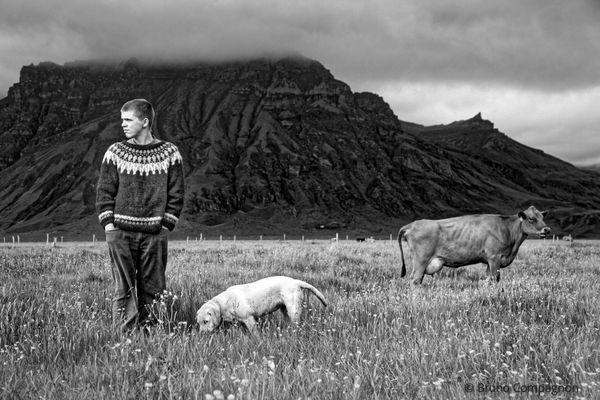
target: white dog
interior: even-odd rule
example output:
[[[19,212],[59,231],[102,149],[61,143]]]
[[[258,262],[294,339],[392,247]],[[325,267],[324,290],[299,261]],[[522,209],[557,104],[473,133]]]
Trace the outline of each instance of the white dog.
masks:
[[[321,292],[311,285],[303,281],[284,276],[272,276],[251,283],[232,286],[226,290],[205,303],[197,312],[196,319],[200,326],[200,331],[212,331],[218,327],[222,321],[241,321],[251,333],[256,333],[256,318],[280,309],[287,318],[295,323],[299,322],[302,307],[303,289],[308,289],[321,301],[323,305],[327,306],[326,300]]]

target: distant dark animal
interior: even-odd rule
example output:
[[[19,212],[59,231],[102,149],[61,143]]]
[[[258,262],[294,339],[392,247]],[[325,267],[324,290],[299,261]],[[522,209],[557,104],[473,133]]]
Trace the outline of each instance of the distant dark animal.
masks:
[[[359,242],[364,242],[365,240],[365,238],[363,237],[360,237],[356,238],[356,241]]]
[[[547,211],[540,212],[533,206],[515,215],[497,215],[489,214],[469,215],[439,220],[421,220],[415,221],[401,228],[398,237],[402,261],[401,272],[403,278],[406,274],[403,245],[411,253],[413,265],[411,277],[413,284],[421,284],[425,273],[431,275],[441,270],[443,266],[456,268],[467,265],[479,263],[487,264],[490,279],[500,280],[500,268],[506,267],[512,263],[522,243],[528,236],[534,234],[543,237],[551,232],[542,219],[547,215]]]
[[[196,316],[200,331],[210,332],[214,330],[224,321],[232,322],[237,321],[242,322],[251,333],[256,333],[257,318],[280,309],[289,320],[294,323],[299,322],[302,309],[303,289],[310,291],[320,300],[323,305],[327,306],[326,300],[321,292],[313,286],[303,281],[284,276],[272,276],[251,283],[232,286],[202,305]]]

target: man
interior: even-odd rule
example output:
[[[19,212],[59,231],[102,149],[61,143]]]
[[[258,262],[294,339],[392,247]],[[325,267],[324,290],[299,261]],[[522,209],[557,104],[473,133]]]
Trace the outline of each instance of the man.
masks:
[[[184,182],[181,156],[176,146],[171,143],[157,139],[152,134],[152,126],[155,114],[152,105],[144,99],[136,99],[126,102],[121,109],[122,128],[128,140],[112,144],[105,153],[101,166],[97,189],[96,205],[100,222],[104,227],[113,270],[115,289],[113,301],[113,320],[124,333],[142,325],[152,323],[151,307],[156,297],[164,291],[166,286],[165,272],[167,261],[167,232],[173,230],[182,210],[184,195]]]

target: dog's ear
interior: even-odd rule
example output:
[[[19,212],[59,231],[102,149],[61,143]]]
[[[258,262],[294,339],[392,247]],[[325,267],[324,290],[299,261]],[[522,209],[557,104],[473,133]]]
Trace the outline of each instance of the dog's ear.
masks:
[[[211,317],[213,324],[216,328],[221,325],[222,321],[223,321],[221,309],[219,305],[215,302],[213,302],[211,309]]]

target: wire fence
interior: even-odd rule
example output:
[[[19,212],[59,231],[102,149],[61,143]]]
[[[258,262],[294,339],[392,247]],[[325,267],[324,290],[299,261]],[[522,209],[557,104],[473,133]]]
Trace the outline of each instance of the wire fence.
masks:
[[[196,234],[169,233],[169,241],[183,241],[190,243],[208,241],[323,241],[340,242],[344,241],[367,242],[371,242],[384,240],[395,241],[398,235],[393,234],[380,234],[362,235],[354,233],[323,233],[289,234],[284,233],[276,234],[259,234],[255,235],[241,234],[232,234],[208,233],[200,232]],[[0,244],[7,246],[17,246],[23,244],[30,243],[45,244],[49,246],[57,246],[66,242],[105,242],[105,232],[96,232],[98,233],[76,234],[63,233],[31,234],[6,234],[2,236]]]

